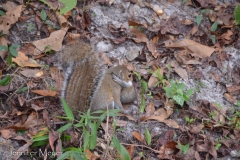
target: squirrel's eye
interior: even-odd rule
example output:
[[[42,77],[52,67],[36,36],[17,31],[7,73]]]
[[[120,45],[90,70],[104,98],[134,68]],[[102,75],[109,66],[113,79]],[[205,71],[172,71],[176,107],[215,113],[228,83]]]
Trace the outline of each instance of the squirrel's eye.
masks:
[[[128,78],[131,78],[132,74],[128,74]]]

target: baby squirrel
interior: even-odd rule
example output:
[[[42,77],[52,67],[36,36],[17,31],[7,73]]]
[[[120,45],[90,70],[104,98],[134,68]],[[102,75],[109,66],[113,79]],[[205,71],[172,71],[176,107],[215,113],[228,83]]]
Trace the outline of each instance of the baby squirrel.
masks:
[[[101,60],[97,54],[93,53],[91,48],[89,44],[82,42],[72,42],[71,44],[67,45],[59,57],[61,61],[64,74],[65,74],[64,79],[63,88],[61,96],[64,97],[68,104],[71,108],[75,115],[77,111],[86,112],[90,107],[91,112],[99,110],[104,110],[111,109],[115,108],[124,111],[121,103],[128,103],[134,101],[136,98],[136,93],[132,81],[132,74],[125,66],[121,65],[106,70],[102,64],[101,66]]]

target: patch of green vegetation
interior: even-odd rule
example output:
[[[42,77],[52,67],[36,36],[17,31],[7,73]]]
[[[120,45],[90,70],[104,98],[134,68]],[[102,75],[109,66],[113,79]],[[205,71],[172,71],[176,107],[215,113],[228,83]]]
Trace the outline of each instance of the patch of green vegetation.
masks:
[[[178,81],[171,80],[170,82],[171,86],[170,87],[166,87],[162,88],[166,91],[166,96],[169,98],[173,99],[175,103],[179,104],[180,106],[184,106],[183,105],[185,101],[189,101],[189,99],[193,93],[194,92],[193,89],[189,89],[186,91],[184,91],[185,87],[186,86],[182,83],[176,82]]]
[[[141,75],[139,73],[135,72],[134,73],[137,77],[140,82],[141,90],[140,94],[141,98],[140,110],[139,108],[141,114],[142,113],[143,113],[146,106],[146,102],[144,94],[145,96],[145,94],[148,90],[148,85],[146,81],[142,79],[141,80]]]
[[[179,143],[178,142],[178,147],[182,152],[183,154],[187,154],[187,153],[189,149],[190,144],[188,142],[186,145],[182,145]]]
[[[240,5],[239,5],[235,8],[234,13],[234,17],[236,21],[236,22],[239,26],[240,22]]]

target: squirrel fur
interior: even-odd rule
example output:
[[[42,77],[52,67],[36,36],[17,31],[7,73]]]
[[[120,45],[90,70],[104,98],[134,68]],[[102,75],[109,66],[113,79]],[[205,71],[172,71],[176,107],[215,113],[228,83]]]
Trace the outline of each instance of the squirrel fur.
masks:
[[[124,111],[121,103],[128,103],[134,101],[136,98],[136,92],[133,85],[132,80],[132,74],[125,66],[121,65],[110,68],[106,70],[102,64],[101,66],[101,60],[98,55],[93,52],[89,44],[82,42],[73,42],[67,45],[59,57],[62,64],[63,71],[65,76],[61,96],[65,98],[66,101],[74,113],[79,112],[77,111],[86,112],[90,107],[91,112],[99,110],[104,110],[111,109],[115,108]]]

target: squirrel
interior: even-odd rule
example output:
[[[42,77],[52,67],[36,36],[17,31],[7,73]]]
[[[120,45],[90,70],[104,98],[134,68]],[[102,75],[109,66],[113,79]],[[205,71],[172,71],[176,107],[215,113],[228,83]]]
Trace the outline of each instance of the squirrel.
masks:
[[[114,109],[112,108],[118,109],[124,112],[125,111],[122,106],[122,103],[128,103],[134,101],[136,98],[136,92],[132,82],[133,80],[132,73],[128,70],[126,66],[122,65],[115,66],[110,68],[106,70],[102,64],[101,66],[101,58],[96,54],[92,50],[90,45],[84,42],[80,41],[76,41],[69,44],[64,48],[59,57],[62,64],[64,75],[63,89],[62,90],[61,97],[65,98],[66,101],[74,113],[75,115],[78,111],[82,112],[86,112],[90,108],[91,112],[101,110]]]

